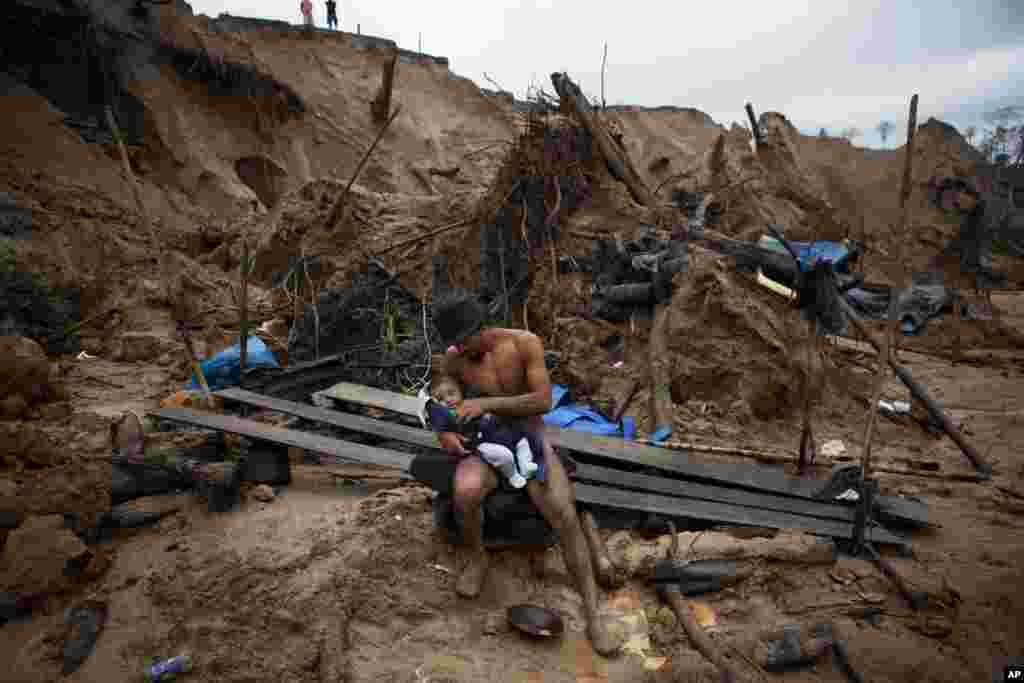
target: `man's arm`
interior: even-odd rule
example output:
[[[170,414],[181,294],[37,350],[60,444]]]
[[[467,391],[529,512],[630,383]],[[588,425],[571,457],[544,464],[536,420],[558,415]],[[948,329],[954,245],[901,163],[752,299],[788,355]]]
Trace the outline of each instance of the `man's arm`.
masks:
[[[543,414],[551,410],[552,396],[551,381],[545,364],[543,347],[539,338],[532,334],[516,340],[517,351],[525,368],[528,393],[509,397],[489,397],[481,399],[483,411],[501,416],[518,417],[530,417]]]

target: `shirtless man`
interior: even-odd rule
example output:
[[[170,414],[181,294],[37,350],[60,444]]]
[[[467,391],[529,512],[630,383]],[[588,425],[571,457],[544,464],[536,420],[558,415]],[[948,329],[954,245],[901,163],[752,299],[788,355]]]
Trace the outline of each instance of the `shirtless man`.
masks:
[[[445,372],[455,377],[465,386],[475,386],[485,397],[464,400],[458,410],[459,417],[469,419],[488,413],[499,416],[527,418],[527,428],[543,433],[542,415],[551,409],[552,387],[545,363],[542,341],[535,335],[523,330],[484,327],[484,309],[469,293],[454,292],[434,305],[434,321],[446,347],[451,347],[445,357]],[[526,490],[533,503],[560,537],[565,558],[583,599],[589,637],[596,652],[606,656],[617,652],[621,644],[615,641],[598,613],[598,591],[586,539],[577,514],[573,490],[562,463],[545,439],[542,461],[543,478],[529,481]],[[461,516],[464,537],[469,548],[469,558],[457,582],[456,590],[460,596],[473,598],[480,593],[489,565],[489,558],[483,546],[483,499],[498,487],[495,470],[464,448],[462,434],[442,431],[437,438],[447,451],[462,458],[455,471],[454,503]]]

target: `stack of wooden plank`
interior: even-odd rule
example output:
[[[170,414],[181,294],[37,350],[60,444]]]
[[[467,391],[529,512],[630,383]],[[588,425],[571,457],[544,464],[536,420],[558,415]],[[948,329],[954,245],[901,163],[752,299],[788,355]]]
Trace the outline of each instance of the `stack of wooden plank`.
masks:
[[[832,538],[852,538],[855,507],[837,502],[814,499],[825,482],[790,478],[776,468],[753,465],[703,464],[690,462],[687,454],[616,439],[597,437],[581,432],[548,428],[547,437],[558,447],[571,451],[578,463],[574,477],[579,504],[661,516],[674,519],[771,528],[801,529]],[[233,416],[209,414],[182,408],[165,408],[151,413],[158,418],[236,434],[258,440],[305,449],[335,462],[350,462],[397,468],[407,472],[415,455],[292,429],[284,429]],[[413,445],[421,449],[441,453],[435,435],[426,429],[276,398],[232,387],[216,393],[226,401],[286,414],[346,430]],[[335,399],[409,415],[419,409],[417,401],[407,396],[356,385],[339,385],[324,393]],[[890,499],[888,509],[900,520],[920,527],[927,524],[926,510],[901,499]],[[877,543],[905,545],[908,539],[875,524],[868,534]]]

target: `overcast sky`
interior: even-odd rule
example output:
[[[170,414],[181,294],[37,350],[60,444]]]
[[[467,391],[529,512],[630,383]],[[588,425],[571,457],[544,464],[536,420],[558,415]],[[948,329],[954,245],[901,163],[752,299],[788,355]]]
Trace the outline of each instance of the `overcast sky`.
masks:
[[[744,103],[750,100],[758,111],[781,111],[802,131],[815,134],[822,126],[834,133],[853,125],[865,131],[858,145],[881,146],[875,127],[883,118],[897,125],[887,147],[904,142],[910,95],[919,93],[919,123],[935,116],[959,127],[983,124],[982,113],[999,105],[1024,105],[1024,0],[977,0],[961,3],[927,2],[923,0],[715,0],[697,3],[670,3],[648,0],[609,3],[575,0],[420,0],[338,0],[340,29],[394,39],[402,48],[416,50],[422,33],[422,51],[450,58],[452,70],[490,88],[484,74],[520,97],[532,82],[551,90],[550,73],[566,70],[590,96],[600,97],[602,44],[609,43],[604,93],[607,104],[674,105],[698,108],[722,124],[745,120]],[[300,22],[299,0],[191,0],[194,12],[214,17],[223,12]],[[316,24],[326,25],[324,0],[313,0]]]

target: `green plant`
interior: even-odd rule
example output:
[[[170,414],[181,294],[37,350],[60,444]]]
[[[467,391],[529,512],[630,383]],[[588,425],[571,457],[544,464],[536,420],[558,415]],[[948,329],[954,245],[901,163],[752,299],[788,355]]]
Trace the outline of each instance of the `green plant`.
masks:
[[[16,252],[12,241],[5,238],[0,238],[0,272],[6,273],[15,271],[17,259]]]
[[[228,449],[225,454],[225,461],[228,462],[237,464],[241,459],[241,452],[239,448],[235,447]]]
[[[382,337],[385,350],[389,353],[396,351],[401,340],[415,336],[416,328],[414,323],[401,317],[401,310],[397,303],[390,301],[386,301],[384,309]]]
[[[174,450],[166,448],[150,448],[145,451],[144,456],[144,463],[150,465],[168,465],[174,458]]]

